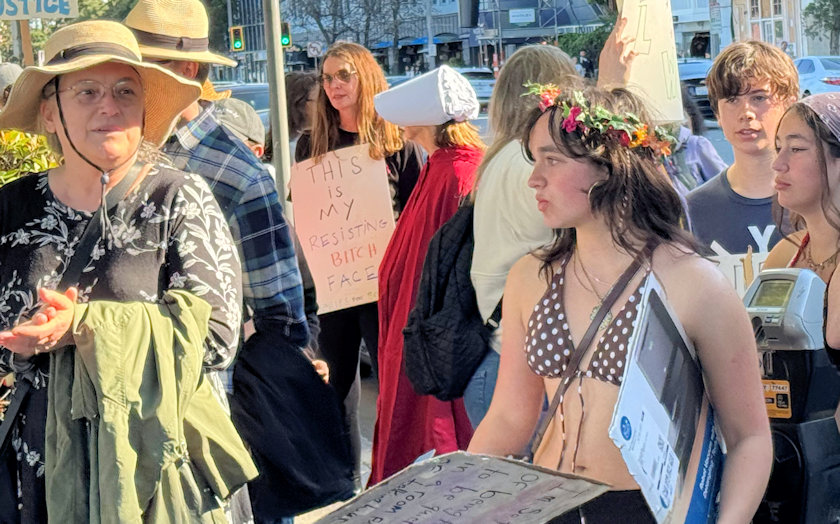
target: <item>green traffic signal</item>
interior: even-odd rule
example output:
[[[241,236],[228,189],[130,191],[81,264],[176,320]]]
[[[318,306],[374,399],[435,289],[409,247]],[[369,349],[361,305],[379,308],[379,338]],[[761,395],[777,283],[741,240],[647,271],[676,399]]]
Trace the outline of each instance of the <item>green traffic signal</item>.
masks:
[[[290,29],[290,26],[288,22],[281,22],[281,36],[280,41],[282,47],[288,47],[292,45],[292,41]]]
[[[244,41],[243,28],[242,26],[231,26],[230,29],[230,45],[231,51],[243,51],[245,47]]]

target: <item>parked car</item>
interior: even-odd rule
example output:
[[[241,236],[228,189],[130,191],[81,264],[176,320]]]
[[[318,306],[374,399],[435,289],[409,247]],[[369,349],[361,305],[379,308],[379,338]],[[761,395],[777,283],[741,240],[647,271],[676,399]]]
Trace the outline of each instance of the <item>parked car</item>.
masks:
[[[469,81],[476,93],[482,112],[486,111],[496,80],[493,71],[488,68],[478,67],[462,67],[454,69],[465,77]]]
[[[242,100],[250,104],[257,112],[267,130],[269,129],[269,125],[270,117],[269,113],[270,103],[270,96],[269,85],[266,83],[248,83],[244,84],[237,84],[224,87],[232,91],[232,97]]]
[[[829,92],[840,92],[840,56],[806,56],[794,61],[799,74],[799,79],[800,93],[803,97],[808,95]]]
[[[685,86],[689,94],[693,100],[698,106],[704,117],[708,119],[715,119],[714,112],[710,104],[708,96],[708,89],[706,85],[706,78],[713,63],[713,60],[698,58],[689,58],[678,60],[678,72],[680,80]]]
[[[395,87],[411,79],[412,77],[405,75],[391,75],[385,77],[389,87]]]

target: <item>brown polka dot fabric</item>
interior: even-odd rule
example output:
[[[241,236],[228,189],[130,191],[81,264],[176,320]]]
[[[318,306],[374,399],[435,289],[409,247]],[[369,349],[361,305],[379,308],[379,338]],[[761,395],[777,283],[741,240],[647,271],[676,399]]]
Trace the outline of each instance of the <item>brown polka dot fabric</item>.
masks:
[[[549,288],[536,305],[529,320],[525,346],[527,362],[533,371],[538,375],[550,378],[561,376],[569,364],[574,345],[565,314],[563,299],[563,290],[566,262],[564,262],[560,271],[553,277]],[[577,372],[609,383],[621,385],[629,340],[635,326],[639,307],[644,289],[641,283],[613,319],[599,340],[588,368]]]

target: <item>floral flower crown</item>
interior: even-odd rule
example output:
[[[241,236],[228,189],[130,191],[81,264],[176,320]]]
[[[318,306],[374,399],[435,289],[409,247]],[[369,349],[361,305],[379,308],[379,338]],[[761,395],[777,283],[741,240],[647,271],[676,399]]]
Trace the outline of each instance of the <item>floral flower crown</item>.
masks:
[[[614,114],[601,106],[590,107],[582,92],[577,90],[573,91],[573,101],[571,105],[567,100],[559,101],[561,89],[553,84],[539,84],[530,82],[523,85],[528,90],[523,96],[536,95],[539,99],[539,109],[544,112],[551,107],[555,107],[562,112],[564,119],[561,127],[568,133],[577,131],[584,137],[592,137],[593,132],[605,138],[614,140],[622,146],[633,149],[642,148],[649,150],[654,156],[671,155],[671,145],[676,143],[676,139],[660,126],[654,126],[653,131],[633,113]]]

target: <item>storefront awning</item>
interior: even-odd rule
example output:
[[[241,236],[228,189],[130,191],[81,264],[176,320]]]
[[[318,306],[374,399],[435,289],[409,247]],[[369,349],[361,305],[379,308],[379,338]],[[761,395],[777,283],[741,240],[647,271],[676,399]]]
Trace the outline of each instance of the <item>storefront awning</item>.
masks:
[[[398,42],[398,47],[411,46],[422,46],[426,45],[428,39],[425,35],[421,37],[410,37],[400,38]],[[460,41],[464,38],[468,38],[452,33],[441,33],[433,37],[434,44],[444,44],[452,42]],[[374,43],[370,47],[370,49],[386,49],[393,46],[392,41],[382,41]]]

